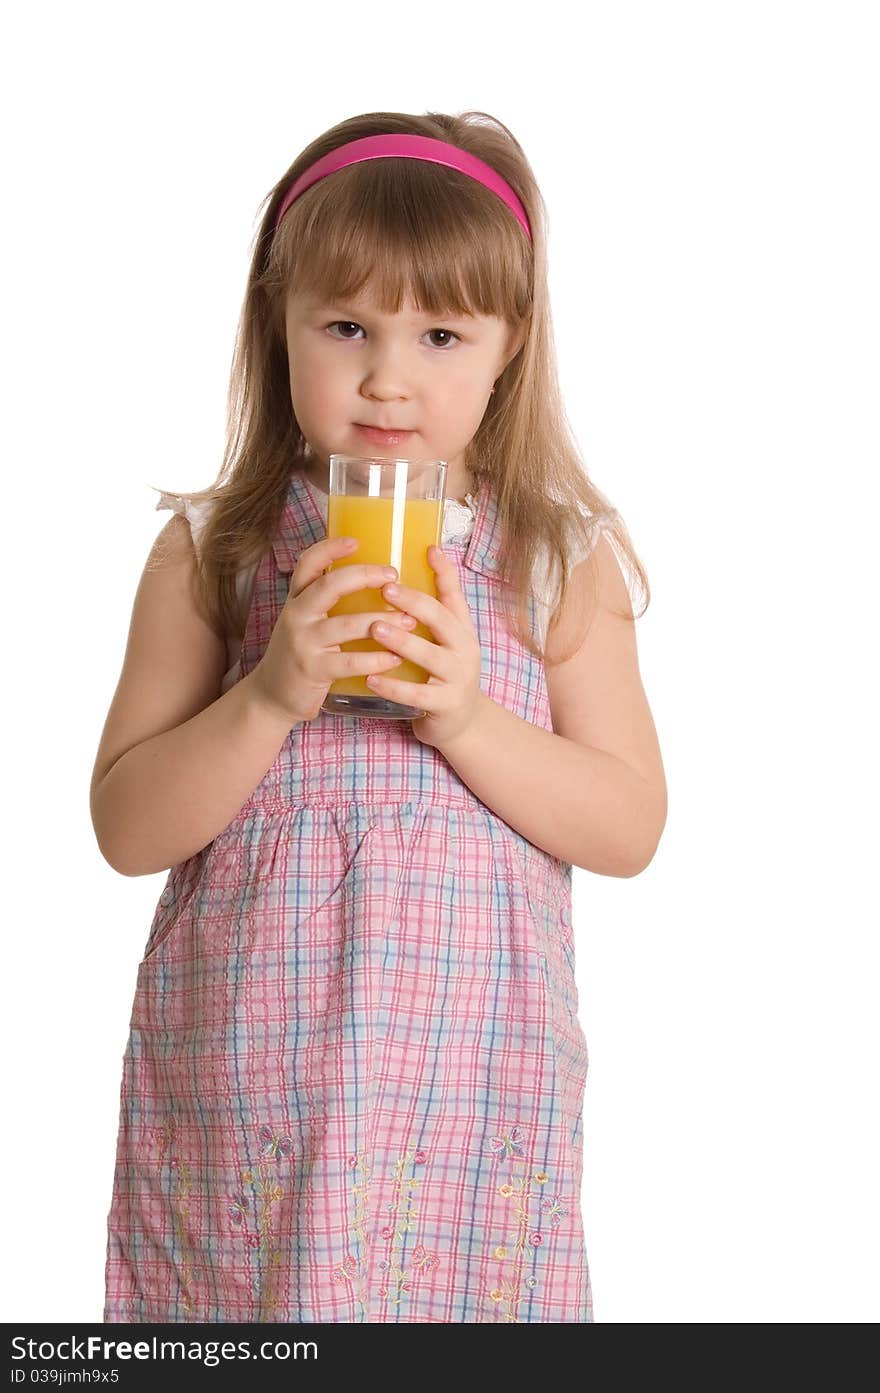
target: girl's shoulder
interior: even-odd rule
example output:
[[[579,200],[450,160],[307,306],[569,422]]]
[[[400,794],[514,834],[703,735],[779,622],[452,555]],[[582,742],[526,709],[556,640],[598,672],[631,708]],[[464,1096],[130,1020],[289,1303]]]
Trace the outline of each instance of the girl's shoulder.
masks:
[[[201,555],[201,538],[215,501],[214,499],[195,500],[186,495],[171,494],[157,490],[161,494],[155,510],[169,509],[186,518],[189,523],[197,556]],[[259,563],[255,563],[241,570],[237,579],[240,589],[255,576]]]
[[[178,495],[156,490],[161,494],[155,510],[171,510],[176,514],[185,517],[190,527],[196,556],[200,557],[201,536],[214,503],[213,499],[195,500],[185,495]],[[239,571],[236,576],[236,588],[239,601],[245,614],[250,609],[259,561]],[[238,676],[241,650],[241,637],[236,634],[225,634],[227,652],[227,670],[222,682],[222,691],[225,692]]]
[[[592,512],[582,504],[578,504],[577,518],[567,512],[563,518],[565,539],[564,547],[570,572],[576,566],[591,556],[601,536],[612,529],[619,516],[618,511],[611,506]],[[545,582],[554,561],[549,545],[545,544],[538,549],[535,564],[536,574]]]
[[[199,555],[201,534],[208,519],[212,505],[212,500],[195,501],[187,496],[172,494],[157,490],[161,494],[155,510],[171,510],[180,515],[185,517],[189,524],[192,533],[195,550]]]
[[[537,550],[531,574],[531,589],[537,608],[539,637],[542,644],[546,641],[552,616],[556,613],[560,602],[561,571],[558,558],[545,541]],[[579,520],[569,520],[566,529],[565,553],[570,577],[578,565],[592,556],[600,537],[611,529],[617,516],[616,509],[610,508],[591,514],[583,505],[579,505]]]

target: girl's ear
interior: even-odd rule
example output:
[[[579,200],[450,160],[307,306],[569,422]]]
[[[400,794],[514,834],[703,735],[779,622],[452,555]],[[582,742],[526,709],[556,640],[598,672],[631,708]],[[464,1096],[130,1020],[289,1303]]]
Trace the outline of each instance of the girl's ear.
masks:
[[[525,342],[528,330],[527,323],[516,327],[512,327],[508,336],[506,354],[501,369],[502,373],[522,348]]]

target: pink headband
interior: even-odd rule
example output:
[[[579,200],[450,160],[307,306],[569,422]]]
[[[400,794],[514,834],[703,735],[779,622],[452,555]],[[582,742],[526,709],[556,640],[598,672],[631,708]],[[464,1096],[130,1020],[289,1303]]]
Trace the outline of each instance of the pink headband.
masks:
[[[275,221],[275,231],[286,212],[298,196],[320,180],[348,165],[375,158],[406,157],[437,163],[461,171],[486,186],[502,200],[514,214],[531,242],[531,231],[523,205],[511,186],[487,163],[458,147],[437,139],[411,134],[383,134],[350,141],[333,150],[310,166],[295,182],[284,198]]]

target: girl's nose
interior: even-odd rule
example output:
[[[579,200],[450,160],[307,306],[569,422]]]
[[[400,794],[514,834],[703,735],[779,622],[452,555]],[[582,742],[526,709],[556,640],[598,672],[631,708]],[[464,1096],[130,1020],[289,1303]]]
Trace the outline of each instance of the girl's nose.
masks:
[[[384,408],[390,409],[407,404],[411,394],[410,373],[398,354],[388,352],[380,356],[374,356],[368,365],[364,365],[364,375],[361,393],[372,406],[373,411]]]

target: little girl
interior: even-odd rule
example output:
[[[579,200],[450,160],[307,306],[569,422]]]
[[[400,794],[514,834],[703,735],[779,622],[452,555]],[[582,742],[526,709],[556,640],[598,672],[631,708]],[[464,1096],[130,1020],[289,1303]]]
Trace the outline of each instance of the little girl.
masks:
[[[655,729],[639,676],[630,593],[621,566],[649,588],[622,521],[587,477],[567,429],[553,359],[543,204],[528,162],[509,130],[481,112],[459,115],[366,114],[344,122],[312,142],[274,186],[258,233],[235,352],[226,456],[215,486],[188,499],[164,492],[158,506],[176,509],[148,559],[135,601],[125,660],[95,763],[90,804],[96,837],[107,863],[126,876],[169,871],[139,966],[124,1069],[106,1264],[105,1322],[592,1322],[593,1307],[580,1204],[586,1045],[577,1012],[571,908],[571,865],[619,878],[637,875],[653,858],[666,818],[666,786]],[[329,453],[448,462],[443,547],[428,550],[437,596],[390,584],[382,567],[332,562],[357,555],[344,538],[326,538]],[[410,721],[338,716],[321,710],[332,681],[362,674],[380,699],[419,705],[426,715]],[[327,618],[340,596],[381,586],[388,610]],[[401,682],[393,670],[406,658],[425,667],[428,683]]]

